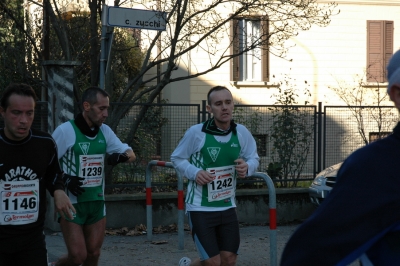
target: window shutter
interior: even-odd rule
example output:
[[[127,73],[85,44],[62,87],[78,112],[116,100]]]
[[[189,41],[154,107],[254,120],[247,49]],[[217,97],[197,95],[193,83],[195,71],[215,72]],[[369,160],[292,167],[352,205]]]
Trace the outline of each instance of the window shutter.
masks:
[[[384,65],[383,75],[384,81],[382,82],[386,82],[387,78],[387,74],[386,67],[389,62],[390,59],[393,54],[393,50],[394,26],[393,21],[385,21],[385,52],[384,50],[385,55],[384,60],[385,64]]]
[[[238,24],[239,26],[239,20],[233,18],[230,22],[230,34],[231,44],[230,49],[231,55],[240,53],[239,52],[239,29]],[[231,61],[230,80],[233,81],[238,81],[240,76],[239,57],[240,56],[235,56],[229,61]]]
[[[386,66],[390,58],[393,53],[393,21],[367,21],[367,82],[386,82]]]
[[[262,17],[261,20],[262,43],[261,52],[261,58],[262,70],[261,68],[262,74],[262,81],[267,82],[269,81],[269,25],[268,21],[266,17]]]

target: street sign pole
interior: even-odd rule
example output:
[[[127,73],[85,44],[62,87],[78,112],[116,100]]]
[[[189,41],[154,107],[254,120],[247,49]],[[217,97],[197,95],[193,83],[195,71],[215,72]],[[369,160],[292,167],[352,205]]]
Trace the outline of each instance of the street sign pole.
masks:
[[[104,90],[105,88],[105,72],[107,64],[107,60],[108,56],[107,55],[107,51],[110,52],[111,50],[111,46],[107,44],[109,44],[109,39],[108,28],[106,22],[106,18],[108,9],[106,5],[103,5],[102,20],[101,18],[102,23],[101,38],[101,45],[100,64],[99,83],[99,87]],[[106,48],[109,47],[109,49]]]

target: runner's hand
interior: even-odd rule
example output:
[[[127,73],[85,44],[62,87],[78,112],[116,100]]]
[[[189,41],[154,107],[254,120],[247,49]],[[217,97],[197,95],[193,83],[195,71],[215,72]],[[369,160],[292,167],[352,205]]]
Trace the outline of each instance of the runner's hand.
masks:
[[[214,180],[215,176],[211,174],[204,170],[200,170],[197,174],[196,178],[195,179],[196,183],[200,185],[204,185],[208,183],[209,183]]]
[[[82,179],[83,180],[85,179],[83,178],[69,175],[64,173],[63,178],[64,183],[66,187],[73,195],[78,196],[82,194],[82,193],[86,190],[80,187],[83,185]]]
[[[54,193],[54,201],[56,210],[60,215],[61,217],[66,218],[73,220],[76,213],[76,211],[69,198],[65,193],[63,190],[55,190]]]
[[[118,164],[119,163],[125,162],[129,160],[130,157],[128,156],[127,152],[123,153],[114,153],[109,156],[107,160],[108,165],[113,165],[113,166]]]
[[[234,161],[236,165],[235,166],[236,171],[239,178],[245,178],[247,174],[248,169],[248,165],[243,159],[239,158]]]

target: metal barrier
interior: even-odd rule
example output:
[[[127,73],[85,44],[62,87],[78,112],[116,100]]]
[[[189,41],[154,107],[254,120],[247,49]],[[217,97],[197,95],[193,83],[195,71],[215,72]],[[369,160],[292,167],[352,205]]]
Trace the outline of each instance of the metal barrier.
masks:
[[[268,188],[269,194],[269,214],[270,222],[269,220],[270,230],[270,266],[277,266],[277,239],[276,232],[277,226],[276,203],[276,195],[275,188],[274,184],[272,180],[267,174],[261,172],[257,172],[251,177],[262,178],[266,183]],[[158,166],[171,168],[175,169],[171,162],[153,160],[149,162],[146,168],[146,203],[147,225],[147,237],[150,242],[152,239],[152,219],[151,174],[151,170],[152,166]],[[178,179],[178,246],[179,250],[184,250],[184,210],[183,187],[183,181],[182,177],[178,171],[176,171]]]
[[[276,230],[277,226],[276,203],[276,195],[275,188],[274,184],[272,180],[267,174],[261,172],[257,172],[251,177],[255,177],[264,179],[267,184],[268,189],[269,193],[269,213],[270,223],[269,221],[270,229],[270,265],[272,266],[276,266],[277,264],[277,241]]]
[[[147,237],[150,242],[152,239],[152,231],[153,227],[152,222],[152,197],[151,192],[152,194],[151,187],[151,170],[152,166],[166,167],[175,169],[172,163],[163,161],[152,160],[148,164],[146,168],[145,176],[146,180],[146,206],[147,228]],[[178,249],[183,251],[184,247],[184,210],[183,187],[183,178],[177,170],[176,172],[178,179],[178,226]]]

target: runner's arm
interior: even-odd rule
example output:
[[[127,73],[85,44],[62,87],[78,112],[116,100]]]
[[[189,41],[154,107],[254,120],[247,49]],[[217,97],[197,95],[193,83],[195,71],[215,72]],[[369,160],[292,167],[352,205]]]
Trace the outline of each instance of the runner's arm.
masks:
[[[185,177],[190,180],[195,180],[198,173],[201,169],[195,166],[189,162],[190,157],[197,152],[200,151],[200,147],[204,144],[203,136],[206,136],[201,131],[201,125],[195,125],[188,129],[183,137],[174,151],[171,155],[171,161],[176,169]]]
[[[238,125],[237,129],[238,133],[238,136],[241,147],[240,158],[241,158],[247,163],[248,167],[247,172],[247,176],[251,176],[252,175],[256,172],[259,165],[259,157],[257,151],[257,147],[254,138],[248,129],[242,125]]]

